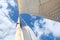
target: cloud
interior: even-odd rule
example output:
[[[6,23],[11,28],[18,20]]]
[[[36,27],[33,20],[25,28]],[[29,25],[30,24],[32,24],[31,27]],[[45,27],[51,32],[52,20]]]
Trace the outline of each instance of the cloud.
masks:
[[[37,36],[38,39],[40,40],[41,36],[41,34],[42,36],[44,32],[45,35],[49,35],[47,34],[52,33],[54,37],[60,37],[60,23],[58,22],[47,19],[43,19],[43,21],[39,20],[36,20],[35,19],[34,26],[34,30],[33,30]],[[40,21],[40,25],[42,22],[45,22],[45,25],[44,23],[43,28],[40,28],[38,21],[39,22]]]
[[[43,30],[39,28],[38,20],[37,19],[34,23],[34,30],[33,30],[37,36],[38,39],[40,40],[41,35],[43,34]]]
[[[8,6],[7,1],[3,0],[0,0],[0,6],[2,6],[2,8],[7,8]]]
[[[60,23],[58,22],[46,19],[45,18],[46,24],[43,26],[48,29],[52,32],[55,37],[60,37],[60,31],[59,33],[60,29]]]
[[[10,9],[7,9],[8,6],[8,1],[7,0],[0,0],[0,6],[2,7],[0,8],[0,40],[9,40],[10,39],[10,40],[13,40],[14,39],[14,34],[15,34],[16,24],[11,18],[10,19],[9,12],[13,12]],[[14,0],[12,0],[12,2],[11,3],[9,2],[11,6],[12,5],[13,7],[15,7],[15,4],[14,3],[15,3]],[[9,1],[11,1],[9,0]]]
[[[0,6],[1,4],[3,8],[6,8],[8,6],[8,2],[12,7],[15,7],[17,5],[15,0],[0,0]]]
[[[17,5],[14,1],[16,0],[9,0],[8,3],[13,7],[15,7]]]

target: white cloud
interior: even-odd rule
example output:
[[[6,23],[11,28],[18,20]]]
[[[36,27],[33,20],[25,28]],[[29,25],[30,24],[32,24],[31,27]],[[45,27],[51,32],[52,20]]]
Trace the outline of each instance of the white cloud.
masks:
[[[13,0],[9,0],[8,2],[11,6],[15,7],[16,5],[16,4]]]
[[[7,9],[8,5],[8,4],[7,0],[0,0],[0,6],[3,8],[0,8],[0,40],[10,40],[8,39],[13,40],[14,38],[15,31],[16,25],[16,23],[10,18],[9,13],[9,12],[13,12],[9,9]],[[11,4],[15,5],[16,4],[10,3]],[[15,2],[13,0],[11,1]],[[2,38],[1,39],[1,37],[2,37]]]
[[[46,23],[44,26],[44,27],[48,29],[52,32],[55,37],[60,37],[60,23],[55,21],[50,21],[52,20],[45,19]]]
[[[14,40],[14,35],[10,35],[8,36],[3,40]]]
[[[54,37],[60,37],[60,23],[58,22],[47,19],[42,20],[44,21],[36,20],[34,23],[34,32],[37,33],[37,36],[39,40],[40,40],[41,34],[42,36],[44,32],[46,36],[47,35],[52,32]],[[39,25],[38,21],[40,21],[40,23],[45,22],[46,22],[43,26],[43,28],[39,28],[39,27],[38,23]]]
[[[34,32],[37,33],[37,38],[40,40],[41,35],[43,34],[43,30],[39,28],[38,21],[37,19],[34,23]]]
[[[3,0],[0,0],[0,4],[2,7],[3,8],[7,8],[8,6],[7,1]]]

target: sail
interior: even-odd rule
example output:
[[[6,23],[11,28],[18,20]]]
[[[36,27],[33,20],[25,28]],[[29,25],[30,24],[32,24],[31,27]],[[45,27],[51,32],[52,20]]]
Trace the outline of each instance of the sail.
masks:
[[[37,38],[32,30],[29,26],[24,26],[22,29],[24,37],[24,40],[37,40]]]
[[[17,25],[16,30],[15,40],[24,40],[23,35],[22,28],[21,30],[20,23],[20,18],[18,17]]]

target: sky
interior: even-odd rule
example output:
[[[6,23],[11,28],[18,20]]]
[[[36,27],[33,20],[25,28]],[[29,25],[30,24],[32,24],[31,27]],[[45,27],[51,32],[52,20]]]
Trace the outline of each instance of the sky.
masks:
[[[20,22],[21,26],[26,26],[26,25],[30,27],[33,31],[38,39],[39,40],[60,40],[60,23],[55,21],[53,21],[49,19],[43,18],[35,15],[29,14],[23,14],[25,13],[21,14],[20,15],[21,20],[20,18],[21,21]],[[0,40],[14,40],[14,38],[16,30],[16,24],[18,17],[18,12],[16,0],[0,0]]]
[[[14,37],[16,29],[16,24],[18,15],[18,11],[16,1],[14,0],[0,0],[0,40],[14,40]]]

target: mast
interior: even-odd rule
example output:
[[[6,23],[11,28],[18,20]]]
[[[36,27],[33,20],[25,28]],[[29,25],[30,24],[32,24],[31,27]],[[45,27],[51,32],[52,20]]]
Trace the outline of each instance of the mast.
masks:
[[[23,33],[20,26],[20,17],[21,9],[21,5],[20,0],[16,0],[18,5],[18,20],[16,26],[17,24],[16,31],[15,40],[24,40],[23,35]]]

